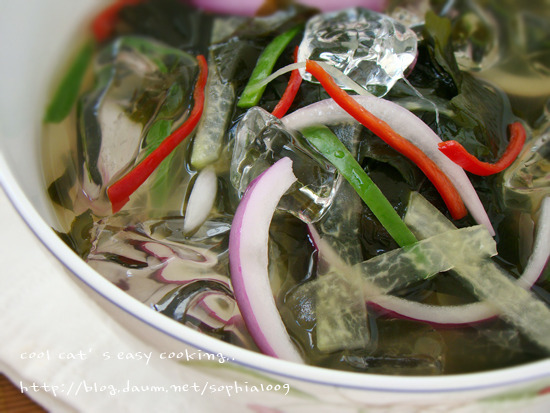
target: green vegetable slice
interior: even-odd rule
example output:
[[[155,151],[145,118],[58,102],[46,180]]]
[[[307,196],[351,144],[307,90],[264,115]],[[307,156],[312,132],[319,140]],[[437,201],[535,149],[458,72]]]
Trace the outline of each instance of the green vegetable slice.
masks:
[[[302,30],[302,25],[298,25],[276,37],[265,49],[260,56],[249,80],[241,96],[237,105],[241,108],[249,108],[257,105],[261,98],[267,85],[257,85],[264,79],[270,75],[277,60],[293,38]]]
[[[90,62],[93,55],[94,48],[92,42],[87,42],[81,49],[72,63],[69,69],[59,85],[47,109],[44,119],[44,123],[58,123],[62,121],[68,116],[78,97],[81,85]]]
[[[313,126],[305,128],[301,131],[303,135],[313,147],[315,147],[323,156],[333,164],[352,186],[388,232],[401,247],[414,244],[417,240],[416,238],[402,220],[388,200],[355,159],[343,144],[331,130],[323,126]]]

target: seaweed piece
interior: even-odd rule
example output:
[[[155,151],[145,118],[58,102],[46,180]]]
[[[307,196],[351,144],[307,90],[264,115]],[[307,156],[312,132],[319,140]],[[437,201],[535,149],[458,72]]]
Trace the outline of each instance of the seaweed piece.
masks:
[[[88,210],[74,218],[70,230],[66,233],[61,232],[54,229],[57,235],[73,250],[82,258],[86,257],[90,251],[92,246],[90,235],[94,224],[94,220],[91,211]]]
[[[184,2],[176,0],[154,0],[126,7],[119,12],[119,23],[116,28],[115,35],[125,35],[130,34],[147,36],[193,54],[207,54],[212,26],[215,15],[205,13],[188,5]]]

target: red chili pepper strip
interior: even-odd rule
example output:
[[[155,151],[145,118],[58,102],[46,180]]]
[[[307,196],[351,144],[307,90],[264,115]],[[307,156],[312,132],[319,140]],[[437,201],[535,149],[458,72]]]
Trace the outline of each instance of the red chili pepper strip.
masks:
[[[282,118],[287,112],[294,101],[302,82],[302,78],[300,74],[298,68],[292,71],[287,87],[280,100],[272,112],[272,115],[278,118]],[[298,51],[299,47],[297,45],[294,52],[294,62],[297,62]]]
[[[137,4],[143,0],[117,0],[117,1],[104,9],[96,16],[92,22],[92,31],[95,39],[99,42],[103,42],[112,36],[115,26],[118,21],[118,16],[121,9],[126,6]]]
[[[357,102],[336,84],[330,75],[315,61],[307,60],[305,69],[314,76],[321,84],[334,101],[353,117],[394,149],[415,163],[424,173],[437,189],[454,219],[461,219],[468,213],[458,192],[449,179],[433,161],[420,149],[397,133],[384,121],[376,117]]]
[[[203,55],[199,55],[197,58],[199,65],[199,75],[193,92],[194,104],[193,108],[189,116],[182,125],[169,136],[163,140],[161,144],[141,162],[123,177],[110,186],[107,190],[107,194],[111,202],[113,214],[117,212],[129,201],[130,195],[134,193],[147,179],[168,155],[192,132],[197,125],[202,115],[203,111],[205,98],[204,91],[207,79],[208,72],[207,63]]]
[[[452,140],[439,143],[439,148],[447,157],[467,171],[480,176],[486,176],[498,173],[510,166],[521,152],[526,139],[526,133],[523,126],[520,122],[516,122],[509,125],[510,139],[509,143],[505,151],[501,157],[497,162],[493,163],[482,162],[468,152],[459,142]]]

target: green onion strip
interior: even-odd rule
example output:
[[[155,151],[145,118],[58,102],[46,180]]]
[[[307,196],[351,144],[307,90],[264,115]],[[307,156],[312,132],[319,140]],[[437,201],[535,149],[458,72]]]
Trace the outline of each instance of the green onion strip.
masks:
[[[46,111],[44,118],[44,123],[58,123],[64,120],[70,113],[78,97],[79,91],[90,62],[94,52],[94,47],[92,42],[87,42],[81,49],[71,64],[65,76],[61,81]]]
[[[261,98],[266,87],[266,84],[259,84],[271,74],[277,60],[292,40],[302,29],[302,25],[298,25],[276,37],[271,42],[263,51],[259,58],[248,82],[241,96],[237,105],[241,108],[249,108],[257,105]]]
[[[300,131],[311,145],[315,147],[327,160],[331,162],[351,185],[392,237],[401,247],[414,244],[418,241],[406,225],[388,200],[334,133],[328,128],[324,126],[311,126]]]

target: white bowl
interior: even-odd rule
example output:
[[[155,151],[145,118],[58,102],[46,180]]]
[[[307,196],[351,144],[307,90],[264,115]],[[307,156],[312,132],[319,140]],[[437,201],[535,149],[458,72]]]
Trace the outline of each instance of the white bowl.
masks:
[[[204,381],[213,376],[219,383],[233,384],[236,379],[250,386],[290,384],[292,390],[288,395],[278,392],[245,392],[238,398],[217,399],[210,397],[208,403],[222,407],[229,411],[244,411],[246,406],[252,409],[262,406],[276,408],[286,412],[298,411],[355,411],[371,409],[375,411],[510,411],[542,409],[549,406],[548,396],[541,395],[550,384],[550,361],[546,360],[518,367],[480,373],[438,377],[400,377],[342,372],[284,362],[239,348],[200,334],[148,308],[127,295],[90,268],[60,240],[52,229],[56,224],[45,189],[40,154],[41,121],[45,105],[58,69],[74,46],[73,40],[92,11],[100,9],[106,2],[91,0],[0,0],[0,183],[20,214],[36,236],[66,268],[70,277],[135,334],[154,344],[158,350],[192,348],[211,354],[221,354],[231,360],[213,369],[208,364],[178,365],[188,377],[200,377]]]

